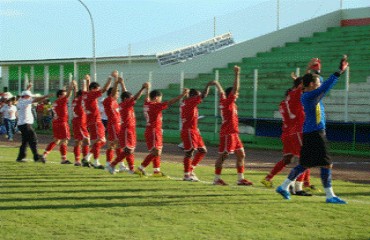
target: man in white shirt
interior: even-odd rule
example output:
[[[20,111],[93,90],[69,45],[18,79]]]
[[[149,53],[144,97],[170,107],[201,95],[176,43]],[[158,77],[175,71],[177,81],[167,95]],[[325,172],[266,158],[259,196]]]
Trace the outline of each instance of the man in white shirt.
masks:
[[[32,113],[32,103],[40,102],[53,95],[48,95],[40,97],[34,98],[30,90],[33,85],[29,84],[26,90],[22,92],[21,97],[19,100],[17,105],[18,109],[18,127],[21,132],[22,138],[22,143],[19,149],[19,153],[16,162],[25,162],[24,158],[26,157],[27,143],[30,146],[33,156],[35,162],[41,162],[45,163],[45,160],[42,155],[38,154],[37,143],[37,136],[32,126],[34,122],[34,117]]]

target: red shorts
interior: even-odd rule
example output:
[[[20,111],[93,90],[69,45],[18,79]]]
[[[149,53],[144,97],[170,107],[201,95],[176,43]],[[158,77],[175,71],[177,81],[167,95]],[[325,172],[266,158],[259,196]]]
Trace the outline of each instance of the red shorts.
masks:
[[[100,140],[104,142],[106,141],[105,136],[105,128],[102,122],[100,121],[93,123],[87,126],[90,136],[90,137],[92,141],[96,140]]]
[[[183,129],[181,132],[181,138],[183,142],[184,147],[184,151],[189,151],[193,149],[202,148],[206,147],[205,146],[204,142],[200,134],[200,133],[199,129]]]
[[[226,136],[220,136],[220,142],[219,149],[219,153],[224,153],[226,152],[230,154],[233,154],[235,151],[243,148],[243,144],[240,139],[238,133],[233,133],[235,134],[224,135]]]
[[[121,128],[121,130],[119,136],[119,141],[120,145],[122,148],[135,149],[136,145],[136,131],[135,127],[131,128]]]
[[[107,127],[108,141],[117,141],[119,138],[119,136],[118,136],[120,132],[121,126],[120,128],[121,124],[120,123],[116,123],[114,124],[108,124]]]
[[[84,139],[89,139],[90,137],[89,133],[87,129],[86,125],[82,124],[80,120],[72,120],[73,131],[74,137],[75,140],[82,141]]]
[[[300,157],[300,152],[302,145],[302,133],[293,133],[295,134],[286,135],[282,135],[281,140],[282,138],[283,146],[283,155],[293,155],[297,157]]]
[[[53,120],[52,124],[53,132],[53,137],[56,139],[70,139],[70,130],[69,126],[67,122],[54,122]]]
[[[161,129],[146,128],[145,135],[146,142],[148,150],[150,151],[155,148],[158,149],[162,149],[163,145],[163,130]]]

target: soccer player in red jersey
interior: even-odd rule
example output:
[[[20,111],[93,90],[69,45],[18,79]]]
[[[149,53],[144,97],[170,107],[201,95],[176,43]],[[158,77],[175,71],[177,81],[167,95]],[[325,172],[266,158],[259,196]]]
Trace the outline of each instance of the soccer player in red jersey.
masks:
[[[109,88],[107,92],[107,96],[103,102],[104,109],[108,119],[107,124],[108,143],[108,147],[106,151],[106,167],[108,168],[114,157],[114,149],[116,152],[116,156],[119,156],[121,152],[121,148],[119,148],[118,137],[120,132],[121,124],[120,118],[119,107],[117,100],[119,95],[118,86],[118,73],[114,83],[113,87]]]
[[[70,131],[68,121],[68,100],[71,94],[72,90],[77,83],[73,80],[70,84],[68,90],[58,90],[56,95],[58,99],[53,103],[52,107],[53,115],[52,125],[54,141],[48,144],[45,150],[43,156],[45,160],[47,156],[52,149],[60,143],[61,164],[72,164],[66,157],[67,153],[67,145],[70,138]]]
[[[219,92],[220,98],[219,106],[221,111],[222,123],[220,133],[219,158],[216,160],[215,169],[215,178],[213,184],[216,185],[229,185],[221,179],[221,175],[223,163],[228,157],[231,154],[235,153],[237,158],[236,165],[237,169],[238,177],[237,185],[248,186],[253,184],[253,183],[244,178],[244,165],[245,153],[243,145],[239,137],[239,123],[237,110],[236,99],[238,98],[240,85],[240,66],[234,66],[234,71],[235,77],[233,87],[228,88],[224,91],[222,87],[218,81],[215,81],[214,83]]]
[[[101,147],[105,144],[106,140],[105,135],[105,129],[101,119],[101,116],[99,111],[97,99],[102,96],[102,94],[106,92],[110,86],[112,79],[118,78],[118,71],[113,71],[110,77],[109,75],[107,82],[101,90],[99,83],[93,82],[89,84],[89,91],[83,95],[83,99],[87,118],[87,127],[90,135],[91,141],[92,146],[91,147],[90,153],[86,160],[89,165],[89,158],[92,154],[94,158],[94,163],[92,164],[94,168],[103,169],[105,167],[101,165],[99,161],[100,151]]]
[[[77,91],[77,85],[75,86],[74,91],[74,95],[75,97],[72,103],[72,110],[73,116],[72,123],[73,131],[75,142],[74,150],[75,160],[75,166],[81,166],[80,156],[81,154],[81,145],[82,147],[82,152],[83,158],[82,163],[83,161],[84,166],[89,166],[89,165],[86,159],[89,151],[90,140],[90,136],[87,127],[86,116],[83,104],[83,96],[87,91],[87,87],[90,82],[90,76],[85,74],[85,78],[83,81],[83,85],[82,89]]]
[[[188,97],[183,100],[180,106],[180,112],[182,121],[181,138],[183,142],[184,150],[185,154],[183,164],[184,162],[184,181],[200,181],[194,173],[194,169],[200,162],[203,159],[207,152],[204,142],[200,134],[198,127],[198,106],[202,101],[208,94],[210,85],[214,85],[214,81],[207,83],[206,87],[202,93],[194,89],[190,89]],[[192,158],[195,150],[199,150],[196,154],[192,160]]]
[[[162,94],[159,90],[154,90],[147,94],[144,105],[144,115],[146,119],[146,126],[145,135],[147,147],[150,152],[135,172],[137,174],[142,175],[146,175],[145,169],[152,161],[154,170],[153,176],[158,177],[167,177],[160,169],[160,165],[161,161],[160,159],[163,146],[162,123],[162,111],[166,109],[171,105],[175,103],[189,93],[189,89],[184,89],[182,94],[166,102],[162,102]]]
[[[126,87],[122,78],[118,78],[120,83],[123,91],[121,95],[120,111],[121,121],[121,130],[119,136],[119,140],[120,146],[123,150],[120,155],[117,155],[116,159],[108,167],[108,169],[111,174],[115,174],[115,167],[118,163],[122,163],[122,162],[125,157],[128,164],[130,173],[134,173],[134,152],[136,145],[136,119],[135,115],[134,106],[136,104],[136,100],[140,98],[145,89],[147,92],[150,85],[148,82],[143,84],[141,89],[133,96],[130,92],[127,91]],[[121,172],[127,170],[125,166],[122,164],[119,170]]]

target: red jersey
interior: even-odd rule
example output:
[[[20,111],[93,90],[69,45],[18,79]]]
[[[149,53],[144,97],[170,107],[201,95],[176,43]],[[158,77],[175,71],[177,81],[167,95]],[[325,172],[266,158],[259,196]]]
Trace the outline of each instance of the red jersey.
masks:
[[[288,106],[287,101],[285,98],[280,104],[279,107],[279,111],[282,117],[283,124],[282,125],[282,135],[289,135],[292,133],[292,129],[294,125],[287,106]]]
[[[180,110],[182,122],[182,129],[197,129],[198,127],[198,116],[199,116],[198,112],[198,108],[197,106],[202,102],[202,98],[199,96],[195,96],[197,97],[191,97],[183,100],[180,107]]]
[[[119,106],[117,101],[114,97],[110,96],[108,96],[108,97],[104,99],[103,104],[105,112],[108,118],[108,124],[113,124],[120,123],[120,119]]]
[[[72,108],[73,116],[73,120],[80,120],[81,122],[86,124],[86,115],[85,113],[83,103],[84,105],[83,99],[83,95],[79,97],[76,97],[72,102]],[[83,94],[85,94],[84,92]]]
[[[67,104],[68,102],[68,98],[66,97],[61,97],[63,98],[59,98],[53,103],[52,107],[53,115],[53,122],[57,122],[61,123],[64,122],[68,122],[68,108]]]
[[[155,102],[150,102],[152,101],[145,100],[144,107],[144,115],[146,119],[147,124],[146,125],[147,128],[160,129],[162,129],[162,111],[168,108],[168,102],[159,103]]]
[[[101,121],[101,117],[98,106],[97,98],[101,97],[102,95],[101,89],[97,91],[90,91],[83,95],[83,99],[86,113],[87,119],[87,124],[89,125],[94,124],[99,121]]]
[[[220,101],[219,106],[221,111],[222,123],[220,133],[221,136],[237,133],[239,133],[238,123],[239,125],[238,117],[236,101],[236,97],[234,93],[230,93],[228,97],[226,99],[226,96],[220,98]]]
[[[303,127],[305,116],[304,110],[303,106],[301,102],[302,90],[300,89],[292,89],[294,90],[290,91],[287,97],[287,105],[288,109],[292,115],[291,116],[294,120],[294,127],[293,131],[295,132],[299,132],[299,133],[303,131]]]
[[[120,106],[121,125],[122,128],[128,128],[132,127],[135,128],[136,124],[136,119],[135,115],[134,106],[136,102],[134,98],[128,98],[130,99],[125,99],[124,101],[120,103],[119,108]]]

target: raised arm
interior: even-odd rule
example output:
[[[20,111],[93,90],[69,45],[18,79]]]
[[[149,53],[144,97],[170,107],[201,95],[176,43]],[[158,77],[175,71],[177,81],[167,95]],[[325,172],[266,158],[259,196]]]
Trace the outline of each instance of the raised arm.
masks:
[[[150,94],[149,96],[150,93],[151,85],[148,81],[148,86],[146,90],[145,101],[150,101]]]
[[[90,76],[91,75],[87,74],[86,73],[84,81],[82,82],[84,82],[83,87],[83,91],[88,91],[89,89],[90,84],[91,80]]]
[[[102,94],[106,92],[109,88],[111,85],[112,79],[113,81],[113,76],[109,76],[106,83],[105,84],[101,90]]]
[[[32,83],[29,83],[27,86],[26,90],[31,90],[32,86]]]
[[[71,95],[72,91],[75,87],[76,85],[77,87],[77,84],[75,80],[72,80],[70,84],[69,85],[68,90],[67,88],[66,98],[69,98]]]
[[[119,77],[118,76],[119,83],[121,86],[122,91],[125,92],[127,91],[127,89],[123,78]]]
[[[235,94],[237,94],[239,92],[240,86],[240,70],[241,70],[239,66],[235,65],[234,68],[234,74],[235,76],[233,88],[232,92]]]
[[[46,99],[51,97],[55,95],[53,94],[49,94],[47,95],[46,95],[39,97],[34,98],[32,102],[35,103],[43,101]]]
[[[208,96],[209,92],[209,90],[210,86],[214,85],[214,81],[209,81],[211,82],[208,82],[205,88],[201,94],[201,98],[204,98]]]
[[[176,97],[168,101],[168,106],[169,106],[175,103],[181,99],[189,93],[189,89],[188,88],[184,88],[183,93]]]
[[[219,93],[220,97],[224,96],[224,91],[221,85],[218,81],[213,81],[213,83],[217,89]]]
[[[148,89],[150,86],[149,82],[147,82],[143,84],[141,89],[135,94],[133,98],[135,99],[133,100],[136,100],[140,98],[145,89],[146,89],[148,93]]]

